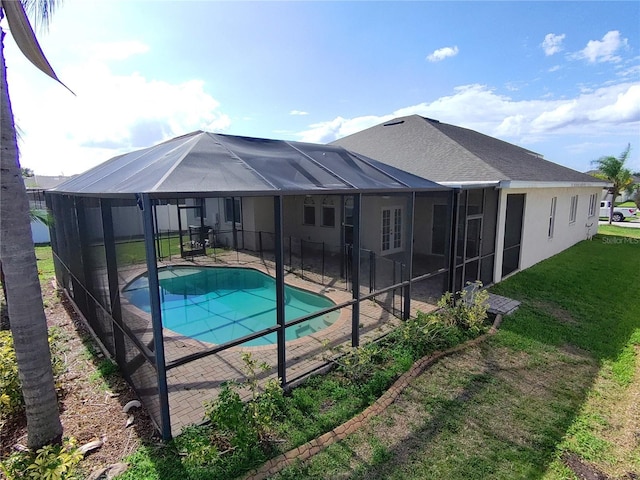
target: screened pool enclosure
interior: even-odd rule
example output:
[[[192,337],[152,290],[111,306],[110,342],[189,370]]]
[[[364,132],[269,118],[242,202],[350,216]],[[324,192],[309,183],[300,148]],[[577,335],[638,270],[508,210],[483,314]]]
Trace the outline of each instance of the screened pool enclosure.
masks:
[[[277,376],[286,387],[325,366],[328,349],[343,344],[356,345],[376,339],[418,309],[429,309],[443,292],[460,283],[466,267],[455,256],[457,230],[451,223],[460,217],[460,193],[339,147],[196,132],[145,149],[118,156],[48,192],[46,201],[55,219],[51,232],[57,279],[138,394],[165,439],[178,434],[183,426],[203,419],[203,402],[214,398],[221,382],[242,378],[240,351],[248,351],[274,368],[266,376]],[[459,270],[459,281],[451,274]]]

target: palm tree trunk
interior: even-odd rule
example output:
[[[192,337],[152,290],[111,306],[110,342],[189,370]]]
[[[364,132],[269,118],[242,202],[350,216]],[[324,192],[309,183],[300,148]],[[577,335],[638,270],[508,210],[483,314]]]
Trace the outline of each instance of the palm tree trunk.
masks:
[[[29,448],[36,449],[46,444],[60,441],[62,433],[52,369],[46,320],[42,300],[34,248],[31,234],[28,201],[20,169],[15,126],[9,96],[4,55],[4,31],[0,31],[0,197],[0,253],[6,284],[10,322],[26,410]]]

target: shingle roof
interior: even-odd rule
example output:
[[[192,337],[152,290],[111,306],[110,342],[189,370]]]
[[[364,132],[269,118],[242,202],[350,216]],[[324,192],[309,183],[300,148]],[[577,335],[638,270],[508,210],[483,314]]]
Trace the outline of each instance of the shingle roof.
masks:
[[[68,180],[73,177],[67,176],[53,176],[33,175],[35,176],[24,178],[25,187],[28,189],[41,189],[43,190],[50,189]]]
[[[486,182],[509,181],[597,183],[601,181],[585,174],[543,159],[539,154],[472,130],[451,125],[416,115],[395,119],[340,139],[332,143],[381,161],[437,182]]]
[[[197,131],[157,145],[115,157],[51,190],[57,192],[115,196],[140,193],[150,193],[162,196],[181,194],[216,194],[256,195],[269,192],[295,193],[304,192],[383,191],[442,190],[447,188],[433,182],[336,146],[226,135]]]

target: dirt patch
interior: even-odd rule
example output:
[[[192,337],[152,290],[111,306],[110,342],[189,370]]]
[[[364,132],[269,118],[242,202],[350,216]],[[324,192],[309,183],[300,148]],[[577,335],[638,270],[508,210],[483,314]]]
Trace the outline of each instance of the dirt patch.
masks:
[[[119,462],[136,449],[143,439],[151,439],[154,434],[154,427],[144,408],[132,409],[135,421],[133,425],[127,428],[126,424],[129,415],[122,411],[123,405],[136,397],[128,384],[117,375],[111,375],[108,382],[104,381],[98,372],[98,366],[103,358],[89,354],[89,350],[96,352],[99,351],[81,320],[77,316],[66,298],[56,290],[52,284],[44,284],[42,288],[48,327],[58,327],[64,343],[64,352],[66,369],[60,380],[60,415],[65,437],[74,437],[80,445],[101,438],[105,441],[102,447],[88,454],[79,466],[87,474],[96,468],[103,467]],[[26,423],[23,417],[19,417],[9,424],[4,426],[0,435],[0,455],[3,459],[12,452],[16,444],[26,444]]]
[[[583,461],[576,455],[572,453],[563,453],[562,459],[565,465],[574,472],[575,475],[581,480],[610,480],[608,476],[593,466]]]
[[[533,306],[558,319],[560,322],[571,325],[577,324],[578,322],[573,316],[570,312],[554,304],[549,302],[539,301],[533,301],[528,302]]]

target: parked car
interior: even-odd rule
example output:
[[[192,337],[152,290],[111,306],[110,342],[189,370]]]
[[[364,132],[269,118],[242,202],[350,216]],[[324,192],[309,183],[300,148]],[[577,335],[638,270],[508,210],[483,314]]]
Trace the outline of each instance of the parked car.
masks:
[[[613,221],[618,222],[622,222],[625,218],[634,216],[637,210],[636,208],[622,207],[614,207],[612,218]],[[610,201],[600,201],[600,211],[599,216],[602,217],[609,218],[611,203]]]

